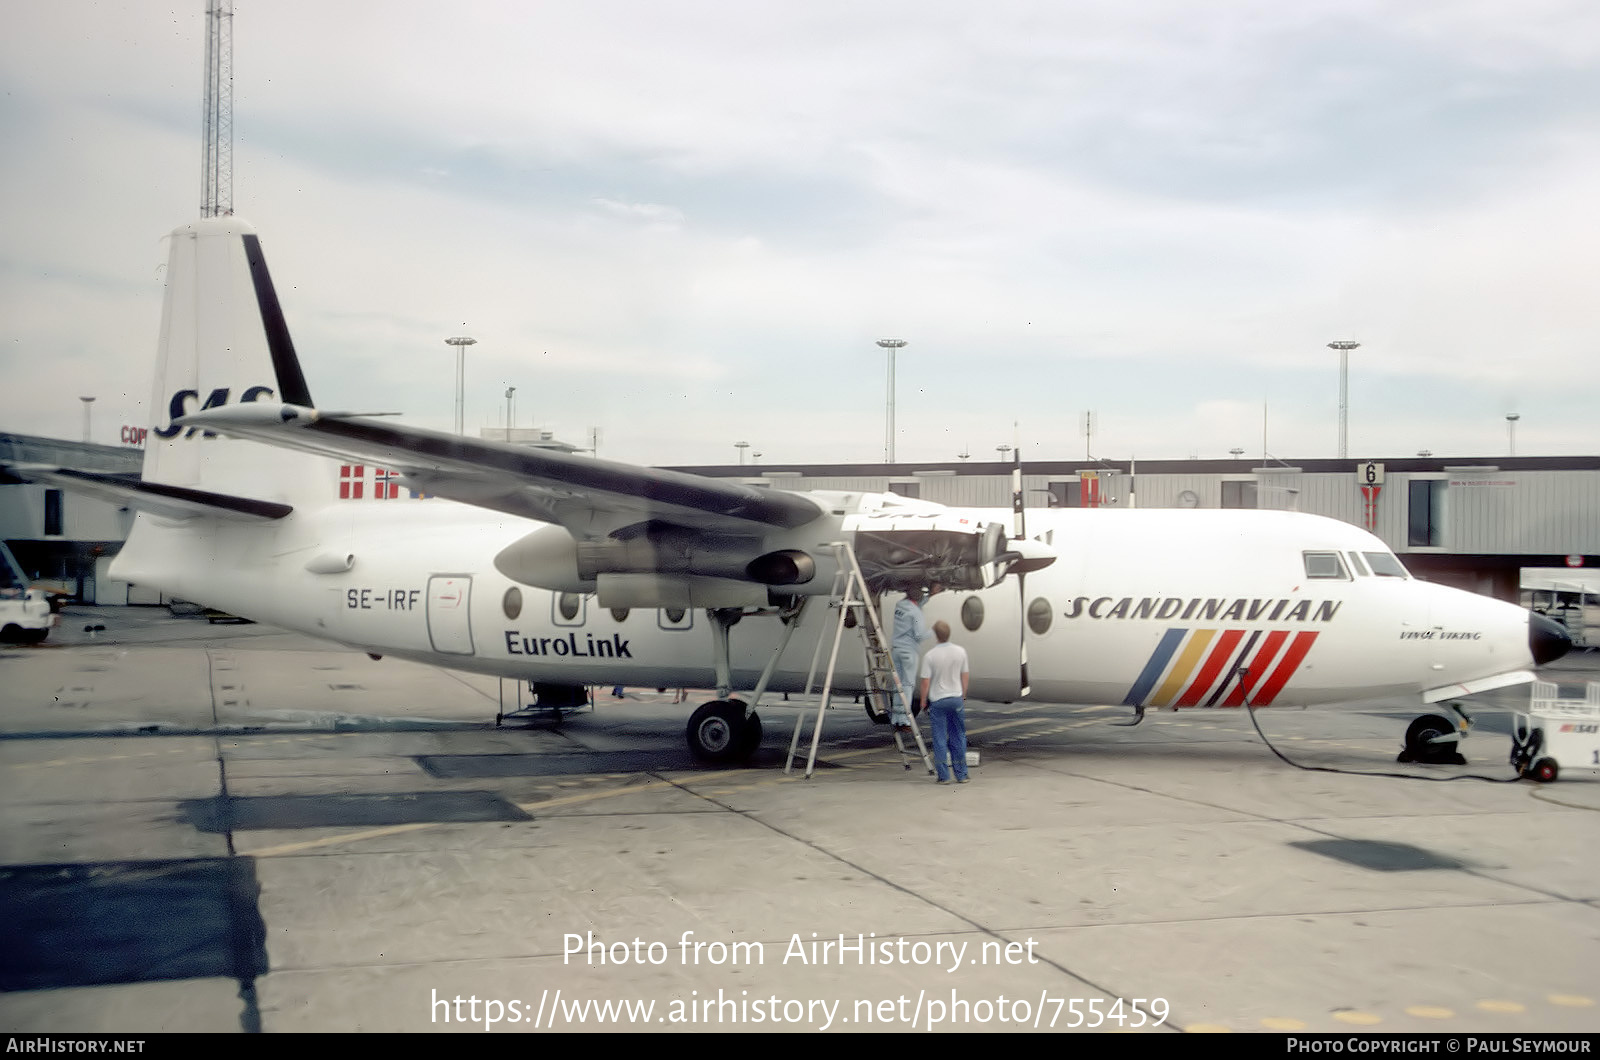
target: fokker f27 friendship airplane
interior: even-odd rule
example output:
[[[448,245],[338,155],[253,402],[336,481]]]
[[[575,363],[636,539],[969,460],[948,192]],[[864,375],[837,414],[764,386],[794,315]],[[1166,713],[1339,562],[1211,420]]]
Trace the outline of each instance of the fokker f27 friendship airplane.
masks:
[[[1179,708],[1324,704],[1414,693],[1430,704],[1531,679],[1529,668],[1558,658],[1570,645],[1561,626],[1507,603],[1413,579],[1380,539],[1339,521],[1283,511],[1059,509],[1029,513],[1028,533],[1007,534],[1020,510],[958,510],[887,494],[785,491],[410,428],[388,419],[315,407],[255,233],[235,217],[196,221],[171,233],[150,431],[141,481],[29,466],[12,473],[106,497],[140,512],[111,575],[215,608],[384,655],[535,682],[542,696],[583,685],[716,688],[718,699],[697,708],[686,729],[691,750],[704,760],[740,761],[758,746],[761,722],[733,690],[754,687],[766,670],[771,691],[802,691],[828,610],[798,604],[835,593],[840,541],[850,541],[875,592],[909,591],[936,581],[956,590],[932,601],[971,652],[973,697],[1006,702],[1026,693],[1049,702]],[[1419,758],[1456,739],[1457,721],[1432,713],[1412,723],[1407,748]],[[860,662],[842,686],[865,687]]]

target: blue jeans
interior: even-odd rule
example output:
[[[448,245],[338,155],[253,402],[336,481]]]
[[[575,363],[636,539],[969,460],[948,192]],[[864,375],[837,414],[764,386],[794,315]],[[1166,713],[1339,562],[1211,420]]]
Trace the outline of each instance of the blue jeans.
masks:
[[[916,672],[920,654],[916,649],[891,648],[891,656],[895,670],[905,695],[904,701],[898,696],[891,696],[891,721],[897,725],[909,725],[912,721],[911,705],[915,700],[917,684]]]
[[[935,769],[939,780],[949,780],[952,767],[957,780],[967,779],[966,742],[963,698],[956,696],[933,701],[929,708]],[[950,764],[946,764],[947,756]]]

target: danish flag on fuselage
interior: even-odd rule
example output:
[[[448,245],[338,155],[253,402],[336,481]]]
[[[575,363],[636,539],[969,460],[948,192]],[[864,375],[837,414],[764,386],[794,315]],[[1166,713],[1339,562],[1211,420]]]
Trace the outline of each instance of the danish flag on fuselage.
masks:
[[[365,482],[365,465],[355,465],[345,464],[340,467],[339,498],[344,500],[363,499]],[[376,467],[372,469],[373,500],[398,499],[400,475],[398,471]],[[410,496],[417,497],[422,495],[413,489]]]

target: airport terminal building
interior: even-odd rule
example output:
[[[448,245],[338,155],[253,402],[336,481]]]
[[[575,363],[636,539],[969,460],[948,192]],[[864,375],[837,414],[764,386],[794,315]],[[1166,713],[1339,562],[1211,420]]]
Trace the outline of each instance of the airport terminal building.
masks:
[[[1024,500],[1030,507],[1269,508],[1320,514],[1369,529],[1392,548],[1416,576],[1512,601],[1518,600],[1523,569],[1600,569],[1600,457],[1416,457],[1363,460],[1068,460],[1031,462],[1024,467]],[[126,509],[50,487],[0,480],[0,533],[26,572],[80,601],[107,604],[162,602],[105,575],[107,565],[128,533],[133,515]],[[1014,471],[1008,463],[956,461],[950,463],[683,467],[678,470],[782,490],[886,491],[957,507],[1010,508]],[[109,446],[0,433],[0,464],[41,464],[137,476],[143,454],[136,445]]]

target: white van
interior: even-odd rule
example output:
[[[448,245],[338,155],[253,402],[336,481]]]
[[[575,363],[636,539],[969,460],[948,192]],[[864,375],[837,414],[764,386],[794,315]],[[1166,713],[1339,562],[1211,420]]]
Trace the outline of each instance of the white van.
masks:
[[[58,620],[50,606],[48,594],[41,590],[29,588],[22,571],[5,543],[0,541],[0,641],[10,642],[41,643]]]

